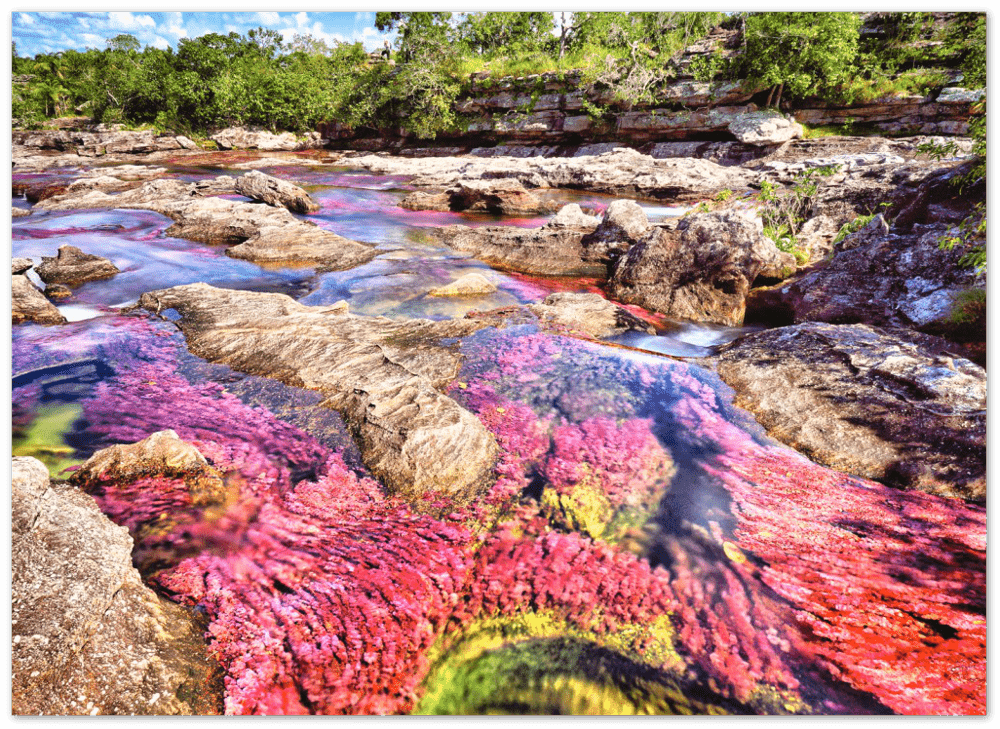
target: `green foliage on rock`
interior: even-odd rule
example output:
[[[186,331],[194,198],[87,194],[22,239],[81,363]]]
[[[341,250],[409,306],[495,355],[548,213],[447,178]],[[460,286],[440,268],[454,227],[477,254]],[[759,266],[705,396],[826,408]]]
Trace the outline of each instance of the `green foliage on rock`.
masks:
[[[774,105],[779,105],[783,94],[798,98],[824,93],[845,82],[852,72],[857,54],[861,17],[855,13],[762,12],[750,14],[746,19],[745,36],[745,51],[737,70],[750,84],[778,92]]]

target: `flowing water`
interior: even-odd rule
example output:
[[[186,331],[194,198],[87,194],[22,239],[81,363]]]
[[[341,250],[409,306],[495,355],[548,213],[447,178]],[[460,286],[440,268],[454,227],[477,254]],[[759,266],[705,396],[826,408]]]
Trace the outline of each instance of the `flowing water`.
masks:
[[[234,713],[441,712],[760,712],[879,713],[976,708],[975,679],[934,678],[933,661],[962,654],[980,633],[929,633],[902,609],[907,602],[933,603],[941,625],[979,614],[980,605],[956,605],[943,583],[971,578],[931,533],[961,513],[973,542],[985,512],[920,494],[908,495],[822,468],[770,440],[711,371],[673,357],[700,357],[740,334],[739,329],[669,321],[649,314],[659,334],[630,334],[607,346],[543,333],[530,325],[484,330],[457,343],[465,364],[447,393],[480,418],[502,448],[496,484],[479,504],[437,517],[414,515],[371,478],[346,425],[315,393],[205,362],[189,353],[171,317],[122,310],[146,291],[199,281],[225,288],[284,293],[310,306],[346,301],[355,315],[441,319],[543,299],[553,291],[600,291],[599,281],[509,274],[432,242],[425,229],[449,224],[539,226],[546,217],[516,219],[402,210],[407,180],[342,168],[290,166],[262,170],[303,185],[322,207],[307,219],[342,236],[377,244],[379,257],[353,270],[323,273],[311,267],[264,267],[226,257],[224,248],[168,237],[169,219],[147,211],[100,210],[40,213],[13,221],[13,256],[40,260],[66,242],[115,262],[121,274],[79,286],[60,309],[71,323],[56,327],[23,324],[13,328],[13,451],[42,459],[59,479],[97,450],[169,428],[204,452],[235,493],[222,510],[201,510],[174,487],[98,491],[100,507],[136,537],[135,563],[157,590],[210,616],[210,648],[226,670],[226,710]],[[474,270],[497,284],[494,294],[456,299],[429,297],[427,292]],[[601,212],[609,197],[551,192],[553,198]],[[900,688],[916,681],[950,683],[928,698],[912,699]],[[190,181],[238,170],[172,167],[170,175]],[[891,627],[875,655],[865,642],[878,625]],[[680,208],[647,207],[651,220],[680,215]],[[890,670],[872,672],[863,665],[893,656]]]

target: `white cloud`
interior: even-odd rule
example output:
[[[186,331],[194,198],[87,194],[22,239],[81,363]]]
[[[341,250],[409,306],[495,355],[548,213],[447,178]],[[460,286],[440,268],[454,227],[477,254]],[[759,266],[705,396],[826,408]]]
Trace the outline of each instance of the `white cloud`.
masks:
[[[151,45],[156,48],[163,50],[167,50],[171,45],[166,39],[161,36],[155,36],[155,37]]]
[[[300,28],[304,28],[308,25],[309,21],[309,17],[308,13],[304,12],[298,12],[294,17],[296,25]]]
[[[124,12],[108,12],[108,18],[110,27],[117,29],[128,30],[136,30],[144,27],[149,28],[154,28],[156,24],[153,18],[148,15],[134,15],[130,12],[126,11]]]
[[[275,12],[256,12],[254,15],[255,20],[266,27],[271,27],[277,25],[281,19],[279,13]]]
[[[17,14],[20,22],[24,25],[29,26],[33,26],[36,22],[34,17],[30,14],[21,12]]]

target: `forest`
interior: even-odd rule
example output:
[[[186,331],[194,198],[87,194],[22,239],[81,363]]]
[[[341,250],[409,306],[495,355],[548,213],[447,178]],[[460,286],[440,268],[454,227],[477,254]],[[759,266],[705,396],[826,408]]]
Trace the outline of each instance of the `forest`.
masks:
[[[21,57],[12,43],[12,113],[15,128],[38,128],[57,116],[84,116],[97,123],[180,132],[199,137],[226,126],[242,125],[297,132],[313,130],[322,122],[398,132],[424,138],[461,129],[465,120],[453,107],[472,78],[493,79],[555,71],[581,71],[585,85],[611,88],[616,104],[626,108],[655,99],[656,91],[678,74],[677,61],[683,49],[720,26],[743,29],[741,47],[735,55],[712,54],[693,71],[701,81],[733,80],[767,92],[767,105],[779,106],[810,97],[848,104],[893,94],[922,93],[948,84],[947,69],[973,69],[965,86],[985,85],[985,14],[898,12],[863,15],[856,13],[587,12],[575,13],[523,12],[378,12],[374,23],[380,31],[396,31],[392,49],[369,53],[360,43],[330,45],[306,34],[285,42],[277,31],[259,28],[245,34],[210,34],[180,41],[177,48],[142,47],[135,37],[124,33],[107,39],[106,47]]]

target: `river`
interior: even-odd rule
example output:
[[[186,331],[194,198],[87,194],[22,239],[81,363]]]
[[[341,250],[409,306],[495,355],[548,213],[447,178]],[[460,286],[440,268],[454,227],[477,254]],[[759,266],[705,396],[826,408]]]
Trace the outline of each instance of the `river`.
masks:
[[[547,219],[404,211],[405,178],[376,176],[347,168],[288,166],[261,170],[304,186],[322,208],[306,218],[340,235],[378,245],[379,257],[350,271],[261,266],[225,256],[224,248],[168,237],[169,218],[145,211],[93,210],[33,214],[13,221],[13,256],[39,259],[67,243],[112,260],[122,273],[80,286],[59,309],[71,323],[53,328],[26,323],[13,328],[13,453],[41,458],[59,479],[104,446],[136,441],[167,427],[197,446],[224,476],[230,494],[225,504],[200,509],[177,484],[139,483],[94,493],[103,511],[134,534],[136,566],[158,591],[208,616],[210,648],[226,670],[226,710],[233,713],[555,712],[564,713],[929,713],[977,706],[976,678],[936,677],[932,665],[941,655],[958,656],[981,635],[926,631],[904,608],[908,602],[934,603],[941,624],[976,623],[979,605],[962,605],[947,581],[969,579],[953,542],[975,551],[986,510],[918,493],[909,494],[821,467],[770,439],[712,371],[686,359],[706,356],[743,330],[673,321],[633,308],[658,331],[600,344],[541,331],[531,324],[485,329],[454,343],[463,364],[445,393],[478,417],[501,446],[496,485],[478,502],[458,510],[423,509],[388,495],[367,469],[349,429],[321,394],[206,362],[189,352],[171,309],[157,316],[129,308],[146,291],[197,282],[224,288],[284,293],[311,307],[346,301],[353,315],[441,319],[541,300],[556,291],[601,291],[597,280],[548,278],[506,273],[432,242],[427,227],[455,224],[539,226]],[[462,298],[431,297],[426,292],[475,270],[498,286],[494,294]],[[222,167],[170,167],[169,176],[189,181],[242,172]],[[915,699],[899,689],[913,680],[952,682],[956,688]],[[613,198],[553,191],[552,198],[601,212]],[[937,534],[958,515],[969,524],[945,543]],[[682,209],[646,206],[652,221],[683,214]],[[58,170],[28,179],[60,179]]]

